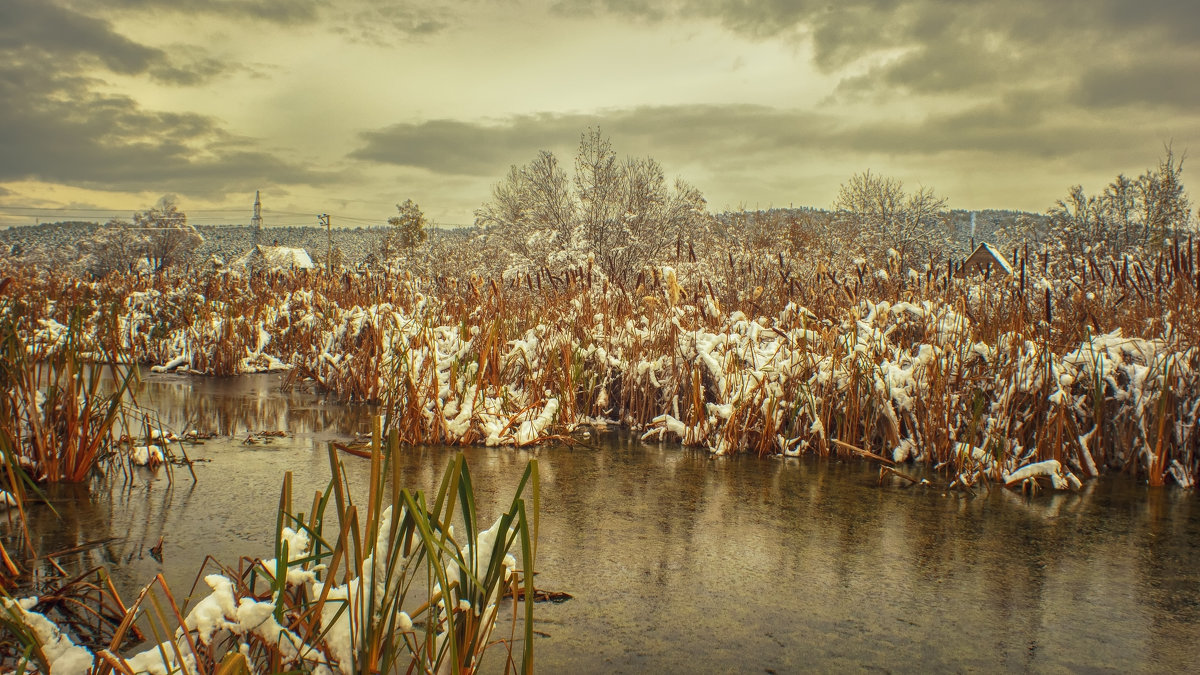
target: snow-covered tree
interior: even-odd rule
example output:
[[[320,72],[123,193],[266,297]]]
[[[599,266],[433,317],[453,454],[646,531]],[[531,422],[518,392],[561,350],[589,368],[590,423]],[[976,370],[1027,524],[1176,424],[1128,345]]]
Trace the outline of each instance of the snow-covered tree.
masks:
[[[418,204],[408,198],[404,203],[395,205],[399,214],[388,219],[388,226],[380,239],[376,253],[380,262],[387,265],[398,255],[410,256],[413,250],[428,239],[428,222]]]
[[[1183,157],[1176,157],[1172,148],[1167,146],[1165,156],[1161,159],[1158,168],[1140,176],[1135,187],[1137,205],[1138,203],[1143,245],[1160,243],[1166,238],[1191,229],[1190,212],[1191,203],[1182,182]]]
[[[552,152],[542,150],[533,161],[523,167],[512,166],[504,179],[493,188],[493,199],[476,211],[476,225],[487,229],[491,239],[513,255],[517,264],[538,268],[548,265],[556,254],[570,249],[575,218],[575,205],[568,179]]]
[[[947,200],[936,195],[932,188],[922,187],[911,193],[906,192],[900,180],[873,174],[869,171],[854,176],[840,188],[833,207],[841,220],[857,230],[859,243],[865,253],[872,255],[880,255],[890,248],[899,252],[901,267],[916,255],[940,249],[948,239],[946,208]]]
[[[179,210],[174,195],[166,195],[161,197],[153,208],[133,214],[133,225],[147,238],[144,256],[151,269],[157,272],[185,260],[204,241],[194,227],[188,224],[186,214]]]
[[[95,230],[92,236],[80,242],[80,248],[84,255],[83,264],[88,271],[97,276],[102,276],[112,272],[131,272],[135,270],[139,259],[144,256],[148,243],[148,238],[143,231],[135,229],[128,220],[113,218]]]
[[[1157,168],[1148,170],[1135,180],[1121,174],[1098,195],[1087,195],[1081,185],[1072,186],[1066,198],[1058,200],[1048,211],[1053,228],[1051,236],[1069,251],[1101,245],[1116,253],[1135,248],[1158,247],[1167,238],[1192,231],[1194,224],[1190,216],[1191,202],[1182,183],[1183,158],[1176,156],[1169,145]]]
[[[622,214],[622,194],[623,170],[609,140],[602,135],[598,129],[590,129],[581,135],[579,150],[576,157],[574,182],[579,203],[579,243],[585,250],[596,251],[609,246],[620,237]]]
[[[597,130],[590,129],[582,134],[573,180],[569,181],[552,153],[542,150],[536,159],[524,167],[513,166],[506,177],[493,188],[492,199],[476,211],[476,224],[491,231],[494,240],[511,252],[519,263],[536,267],[558,263],[578,263],[590,257],[609,278],[631,280],[644,266],[661,262],[682,243],[691,243],[709,221],[703,196],[696,188],[679,179],[670,191],[661,165],[651,158],[630,158],[619,160],[609,141]]]

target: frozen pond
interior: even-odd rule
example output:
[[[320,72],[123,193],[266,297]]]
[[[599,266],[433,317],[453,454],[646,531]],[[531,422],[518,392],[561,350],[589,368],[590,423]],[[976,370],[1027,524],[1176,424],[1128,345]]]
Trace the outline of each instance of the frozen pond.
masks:
[[[538,672],[794,672],[799,670],[978,671],[1184,671],[1195,667],[1200,651],[1200,498],[1175,488],[1152,489],[1115,477],[1091,483],[1078,494],[1040,494],[1031,498],[1000,489],[973,499],[889,483],[877,488],[878,470],[869,463],[747,457],[711,458],[706,453],[612,436],[593,448],[545,447],[533,450],[469,448],[465,451],[486,522],[498,514],[531,456],[540,459],[543,488],[538,586],[574,595],[568,603],[538,605]],[[221,434],[189,449],[199,482],[179,468],[170,486],[163,471],[138,473],[137,483],[85,496],[55,492],[61,522],[44,509],[33,512],[31,526],[44,552],[114,536],[115,540],[66,562],[107,565],[127,601],[160,570],[180,596],[186,595],[206,554],[233,565],[239,555],[269,556],[282,473],[293,470],[297,504],[328,481],[326,442],[368,429],[370,411],[325,403],[313,394],[280,394],[277,376],[253,376],[227,380],[148,376],[139,399],[161,410],[165,424]],[[453,448],[413,448],[402,454],[408,486],[433,491]],[[343,455],[350,475],[365,485],[369,460]],[[288,430],[289,436],[246,445],[250,432]],[[162,565],[148,554],[161,535],[164,541]]]

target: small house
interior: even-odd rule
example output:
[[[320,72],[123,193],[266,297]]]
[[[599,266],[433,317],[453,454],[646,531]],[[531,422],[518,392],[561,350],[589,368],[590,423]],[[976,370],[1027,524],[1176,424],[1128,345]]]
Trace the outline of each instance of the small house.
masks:
[[[999,274],[1012,275],[1014,271],[1012,266],[1007,260],[1002,253],[987,243],[981,243],[961,265],[957,271],[955,276],[964,277],[973,274],[988,274],[994,271]]]
[[[314,263],[305,249],[280,246],[255,245],[251,250],[236,261],[235,266],[249,270],[255,269],[264,270],[271,270],[310,269],[314,268]]]

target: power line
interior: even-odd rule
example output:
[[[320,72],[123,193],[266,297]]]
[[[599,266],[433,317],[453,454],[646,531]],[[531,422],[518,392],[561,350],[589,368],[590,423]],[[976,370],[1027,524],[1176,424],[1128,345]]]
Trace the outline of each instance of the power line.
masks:
[[[60,212],[94,212],[101,213],[146,211],[148,208],[137,208],[133,209],[119,208],[68,207],[25,206],[4,204],[0,206],[0,210],[9,211]],[[189,212],[204,213],[244,213],[245,209],[231,209],[190,209]]]
[[[0,208],[0,220],[19,226],[21,221],[50,219],[69,220],[75,217],[98,221],[103,217],[114,219],[125,219],[132,213],[148,209],[110,209],[90,207],[57,207],[2,204]],[[247,226],[241,219],[231,216],[245,216],[249,210],[234,208],[202,208],[185,211],[189,222],[195,224],[226,224],[234,227]],[[315,209],[311,211],[268,211],[264,214],[269,218],[268,224],[264,224],[265,229],[283,226],[302,226],[310,224],[314,215],[326,212]],[[329,213],[339,221],[376,227],[387,227],[387,219],[383,215],[378,217],[335,213]],[[455,223],[433,222],[432,226],[442,228],[453,228],[472,227],[471,223]],[[366,202],[360,200],[337,200]]]

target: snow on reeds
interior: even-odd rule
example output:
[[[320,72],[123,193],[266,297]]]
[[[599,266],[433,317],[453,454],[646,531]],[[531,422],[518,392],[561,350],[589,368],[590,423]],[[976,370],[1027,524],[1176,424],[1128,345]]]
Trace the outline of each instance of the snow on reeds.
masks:
[[[1006,482],[1028,465],[1059,461],[1056,483],[1068,485],[1107,469],[1125,469],[1155,482],[1194,486],[1200,463],[1195,426],[1200,408],[1200,278],[1195,265],[1199,245],[1189,241],[1140,258],[1013,254],[1013,275],[959,278],[953,265],[901,272],[890,258],[885,269],[872,270],[861,260],[842,270],[779,255],[730,254],[727,260],[680,261],[675,268],[646,269],[630,289],[608,281],[588,267],[513,273],[502,279],[422,279],[382,274],[213,275],[169,278],[109,277],[103,282],[23,277],[37,321],[62,321],[66,308],[81,305],[96,318],[115,314],[114,340],[135,360],[164,368],[223,375],[289,367],[291,383],[307,380],[345,400],[378,402],[403,443],[519,445],[569,437],[581,424],[606,423],[638,429],[646,440],[671,440],[721,453],[855,454],[929,463],[952,475],[955,486]],[[28,322],[26,331],[45,342],[43,324]]]

